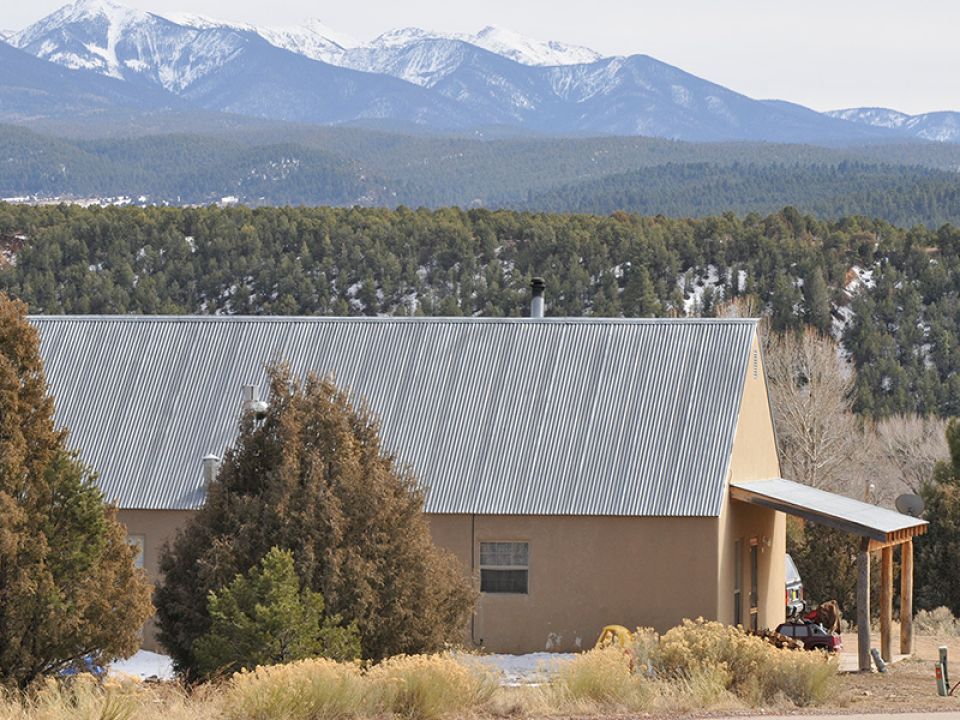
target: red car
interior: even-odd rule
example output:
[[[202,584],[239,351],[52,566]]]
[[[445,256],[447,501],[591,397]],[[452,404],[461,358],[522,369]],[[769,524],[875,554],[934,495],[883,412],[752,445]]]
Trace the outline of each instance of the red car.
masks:
[[[840,634],[828,632],[821,624],[807,620],[801,620],[783,623],[776,628],[776,632],[803,643],[805,649],[823,649],[829,652],[839,652],[842,648],[842,640]]]

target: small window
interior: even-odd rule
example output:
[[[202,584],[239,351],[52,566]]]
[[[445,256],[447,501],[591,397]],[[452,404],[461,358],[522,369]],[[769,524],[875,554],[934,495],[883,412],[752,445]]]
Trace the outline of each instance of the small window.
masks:
[[[141,535],[128,535],[127,540],[129,544],[135,548],[136,552],[134,559],[134,563],[137,568],[143,568],[144,558],[144,554],[145,536]]]
[[[529,547],[527,542],[480,542],[480,566],[481,592],[494,593],[528,594],[528,563]]]
[[[794,626],[795,632],[793,637],[800,638],[805,638],[809,636],[808,628],[806,625],[798,624]]]
[[[794,632],[795,629],[793,625],[787,624],[781,626],[779,633],[787,637],[794,637],[795,633]]]

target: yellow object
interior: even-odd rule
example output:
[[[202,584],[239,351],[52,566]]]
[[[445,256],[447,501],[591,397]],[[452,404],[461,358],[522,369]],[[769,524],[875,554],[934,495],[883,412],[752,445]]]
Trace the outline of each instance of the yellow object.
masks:
[[[633,639],[633,635],[626,627],[619,625],[608,625],[603,628],[595,646],[599,648],[614,646],[614,645],[625,648],[629,647]]]

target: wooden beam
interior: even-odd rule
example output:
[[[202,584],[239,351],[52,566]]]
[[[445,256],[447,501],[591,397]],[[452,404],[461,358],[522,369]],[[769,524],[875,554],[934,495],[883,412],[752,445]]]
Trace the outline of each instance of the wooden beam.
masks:
[[[904,655],[911,655],[913,651],[913,544],[911,539],[901,545],[901,584],[900,625],[901,629],[900,636],[900,653]]]
[[[881,656],[886,663],[892,661],[892,639],[891,635],[892,625],[893,572],[893,546],[888,546],[881,549],[881,570],[880,603]]]
[[[857,613],[858,653],[858,663],[860,672],[869,672],[871,668],[870,648],[871,644],[870,617],[870,565],[869,542],[867,538],[863,538],[858,556]]]

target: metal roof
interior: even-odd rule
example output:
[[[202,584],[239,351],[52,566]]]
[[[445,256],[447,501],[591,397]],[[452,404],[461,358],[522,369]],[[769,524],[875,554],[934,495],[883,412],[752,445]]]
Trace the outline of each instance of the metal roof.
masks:
[[[99,473],[104,494],[123,508],[192,509],[203,503],[202,458],[211,452],[220,455],[236,436],[242,384],[266,385],[264,364],[282,358],[298,372],[333,373],[338,384],[365,398],[382,422],[383,445],[411,467],[427,491],[426,510],[433,513],[712,516],[719,515],[756,322],[747,320],[498,319],[41,316],[31,318],[40,331],[42,351],[59,423],[71,429],[70,442]]]
[[[784,479],[776,478],[766,480],[743,482],[730,482],[731,496],[736,499],[771,508],[802,517],[812,521],[882,542],[892,542],[925,533],[928,522],[898,512]]]

